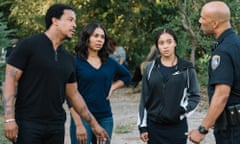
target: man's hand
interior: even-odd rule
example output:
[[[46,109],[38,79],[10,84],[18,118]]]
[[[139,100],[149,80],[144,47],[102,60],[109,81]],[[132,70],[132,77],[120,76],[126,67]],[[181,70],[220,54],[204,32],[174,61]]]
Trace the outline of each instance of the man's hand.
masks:
[[[205,135],[200,133],[198,129],[194,129],[196,130],[193,130],[187,133],[186,134],[191,142],[196,143],[194,144],[199,144],[205,137]]]
[[[107,142],[105,141],[110,141],[110,138],[106,131],[99,125],[98,125],[93,128],[92,129],[92,130],[95,135],[97,139],[97,144],[104,144]]]
[[[140,139],[144,142],[148,142],[149,138],[148,137],[148,132],[145,132],[140,134]]]
[[[18,126],[15,121],[11,122],[4,123],[4,127],[5,137],[11,141],[12,142],[16,142],[17,141],[18,131]]]

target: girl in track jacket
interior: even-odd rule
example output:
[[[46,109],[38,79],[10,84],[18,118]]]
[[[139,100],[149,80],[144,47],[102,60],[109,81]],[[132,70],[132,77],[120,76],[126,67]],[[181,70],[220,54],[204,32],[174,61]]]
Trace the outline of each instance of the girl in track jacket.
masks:
[[[199,102],[200,98],[199,87],[197,79],[196,71],[191,63],[176,55],[177,38],[172,30],[168,29],[163,29],[158,32],[156,36],[155,43],[156,46],[159,51],[161,56],[157,58],[153,61],[148,64],[143,75],[142,84],[142,90],[139,108],[139,114],[138,125],[140,133],[140,138],[145,142],[149,144],[182,144],[187,143],[187,137],[184,133],[188,131],[188,126],[186,117],[190,115],[196,108]]]

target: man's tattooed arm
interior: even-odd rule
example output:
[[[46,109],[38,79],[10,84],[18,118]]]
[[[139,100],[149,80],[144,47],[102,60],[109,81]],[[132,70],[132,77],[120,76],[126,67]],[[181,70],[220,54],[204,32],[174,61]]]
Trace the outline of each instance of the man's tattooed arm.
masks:
[[[3,102],[4,114],[5,116],[13,114],[14,109],[14,105],[10,102],[15,101],[12,99],[15,99],[15,95],[11,95],[9,96],[5,97],[7,98],[3,97]]]
[[[81,106],[79,112],[80,112],[80,116],[85,119],[86,122],[91,123],[92,119],[92,115],[89,111],[84,101],[77,90],[75,90],[74,95],[76,97],[80,97],[80,99],[84,102],[79,106]]]
[[[88,123],[91,127],[93,131],[93,132],[97,138],[97,141],[101,141],[105,143],[104,139],[110,140],[110,139],[106,131],[100,126],[95,118],[88,109],[86,104],[83,98],[79,92],[77,88],[77,83],[75,82],[76,83],[67,84],[66,87],[66,95],[67,95],[70,102],[73,107],[80,117],[84,119],[84,120],[88,122]]]
[[[82,106],[80,109],[80,113],[84,114],[87,113],[87,115],[86,116],[82,116],[85,120],[88,124],[89,123],[92,121],[92,116],[90,112],[88,110],[86,106],[87,105]],[[86,118],[84,118],[84,117],[85,117]]]
[[[72,108],[73,106],[75,110],[80,116],[81,117],[87,122],[91,125],[93,121],[93,125],[95,120],[95,119],[93,115],[91,113],[87,107],[87,106],[83,98],[77,89],[77,83],[72,83],[74,84],[67,84],[66,90],[67,94],[68,97],[70,102],[71,102]]]
[[[17,88],[16,88],[18,81],[22,74],[22,71],[12,66],[7,64],[6,68],[5,79],[4,85],[3,88],[3,99],[4,115],[5,118],[13,118],[14,116],[14,107],[16,95]]]

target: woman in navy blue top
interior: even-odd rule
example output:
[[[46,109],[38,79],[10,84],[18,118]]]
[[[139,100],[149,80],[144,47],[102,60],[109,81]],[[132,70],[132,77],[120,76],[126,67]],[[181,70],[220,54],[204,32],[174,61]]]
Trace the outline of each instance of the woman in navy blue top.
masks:
[[[92,23],[84,27],[79,36],[79,39],[75,48],[76,54],[75,60],[76,62],[76,69],[78,85],[78,88],[84,99],[89,109],[95,117],[99,123],[108,133],[111,138],[113,126],[113,120],[110,102],[109,97],[113,91],[129,83],[131,78],[130,73],[128,70],[113,59],[109,57],[108,38],[106,31],[104,27],[96,23]],[[91,128],[83,119],[81,120],[79,116],[72,107],[70,110],[72,118],[70,128],[71,136],[71,143],[73,144],[81,142],[81,143],[85,143],[87,139],[87,144],[93,143],[97,143]],[[113,79],[118,74],[118,80],[112,83]],[[110,144],[110,141],[105,143]]]

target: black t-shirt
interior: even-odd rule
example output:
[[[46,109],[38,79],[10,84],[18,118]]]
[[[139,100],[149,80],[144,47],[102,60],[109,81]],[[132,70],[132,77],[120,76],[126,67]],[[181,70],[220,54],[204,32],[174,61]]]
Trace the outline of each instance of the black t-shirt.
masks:
[[[212,53],[211,60],[210,58],[209,65],[209,83],[208,90],[210,98],[212,97],[214,92],[214,88],[216,84],[224,84],[228,85],[232,87],[232,90],[240,91],[240,41],[238,36],[234,33],[232,29],[227,29],[217,40],[218,45],[217,46]],[[239,92],[239,96],[231,92],[230,98],[229,99],[227,105],[231,105],[235,104],[240,103],[240,94]]]
[[[157,59],[157,63],[160,65],[161,69],[160,70],[163,76],[163,81],[166,82],[171,74],[175,72],[176,70],[176,65],[172,66],[167,66],[163,65],[160,59]]]
[[[46,122],[53,121],[57,121],[64,122],[66,118],[66,115],[62,105],[65,99],[65,85],[68,83],[76,82],[75,65],[74,59],[72,55],[64,49],[64,48],[61,44],[55,52],[52,43],[45,34],[41,34],[35,35],[22,40],[10,56],[8,60],[8,64],[12,65],[22,70],[23,74],[19,81],[16,99],[15,112],[15,116],[17,120],[23,120],[46,121]]]

